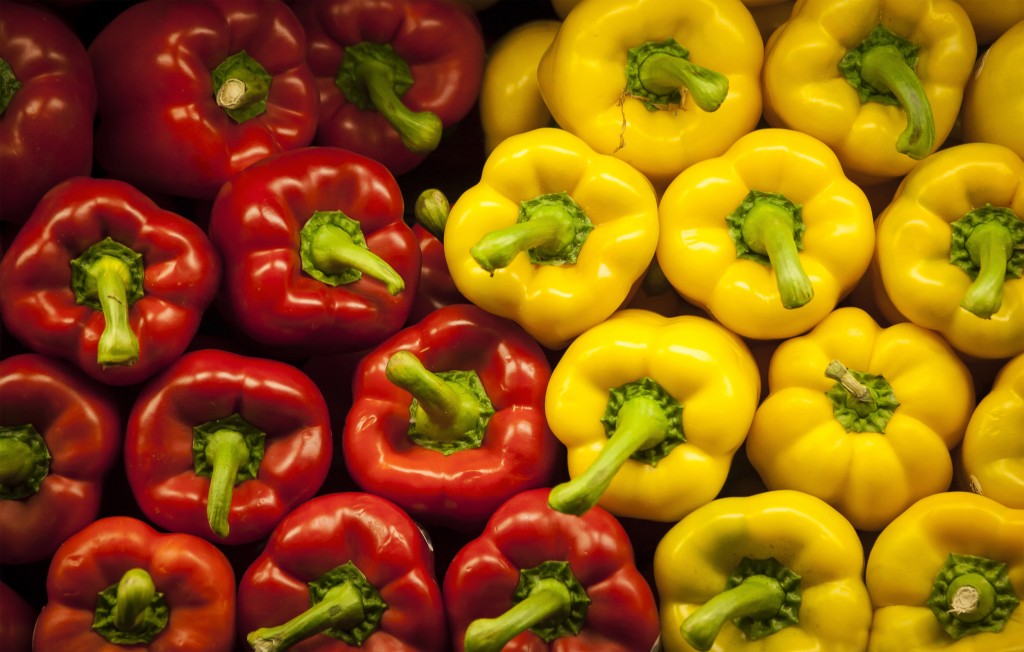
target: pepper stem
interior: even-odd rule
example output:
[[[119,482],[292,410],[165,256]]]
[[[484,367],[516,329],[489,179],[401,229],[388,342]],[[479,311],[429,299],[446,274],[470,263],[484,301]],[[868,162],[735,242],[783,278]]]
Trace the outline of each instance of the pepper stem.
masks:
[[[443,192],[438,189],[427,189],[420,193],[414,205],[414,215],[416,222],[422,226],[438,240],[443,241],[444,232],[450,210],[450,204]]]
[[[234,486],[240,469],[249,462],[250,452],[243,435],[236,430],[224,428],[211,434],[206,444],[206,458],[211,467],[207,506],[207,517],[212,530],[222,538],[229,534],[228,518],[230,510]]]
[[[534,249],[547,253],[555,254],[571,246],[575,239],[577,230],[573,218],[560,206],[552,204],[537,207],[529,219],[489,233],[470,249],[470,253],[483,269],[490,272],[508,266],[519,253]]]
[[[963,308],[984,319],[988,319],[1000,309],[1002,302],[1004,282],[1009,258],[1013,252],[1013,238],[1008,229],[997,222],[986,222],[975,227],[966,241],[966,246],[971,259],[980,268],[978,273],[961,302]]]
[[[909,66],[903,54],[895,45],[879,45],[867,49],[863,54],[860,73],[864,81],[878,89],[888,90],[896,97],[903,109],[907,120],[907,126],[897,139],[896,150],[916,160],[920,160],[930,153],[935,144],[936,136],[934,120],[930,104],[921,82],[914,69]]]
[[[640,83],[652,93],[659,95],[666,94],[681,87],[685,88],[700,108],[707,112],[713,112],[718,109],[728,94],[729,84],[727,77],[718,72],[693,63],[686,58],[663,52],[657,52],[645,58],[639,66],[638,73]]]
[[[0,438],[0,486],[7,487],[16,487],[25,483],[35,472],[37,465],[37,461],[32,449],[27,443],[11,438]]]
[[[141,568],[133,568],[124,573],[117,586],[115,602],[112,609],[113,624],[119,630],[126,632],[132,631],[139,627],[156,595],[155,585],[149,573]]]
[[[247,641],[255,652],[274,652],[288,649],[294,645],[330,628],[351,629],[363,622],[365,618],[362,594],[352,582],[345,582],[334,586],[327,591],[323,600],[315,604],[305,611],[283,624],[273,627],[260,628],[248,634]]]
[[[827,366],[825,372],[825,376],[840,383],[845,390],[857,401],[866,403],[873,402],[873,398],[868,387],[859,381],[842,362],[835,360],[831,360]]]
[[[947,599],[950,613],[957,619],[963,622],[972,623],[980,621],[987,617],[995,607],[996,591],[989,580],[979,573],[967,573],[956,578],[950,585],[947,591]]]
[[[778,580],[762,575],[752,575],[747,577],[737,586],[717,594],[685,619],[680,628],[683,637],[694,649],[702,651],[710,650],[721,629],[727,621],[745,617],[760,619],[768,618],[778,612],[785,600],[785,591]]]
[[[12,98],[22,86],[21,82],[17,79],[11,66],[5,59],[0,58],[0,116],[2,116],[6,111]]]
[[[211,73],[215,92],[215,101],[233,121],[240,124],[265,112],[272,77],[260,63],[243,51],[239,51],[223,60]]]
[[[321,272],[328,275],[339,274],[346,271],[357,270],[361,273],[384,283],[390,295],[395,296],[405,289],[404,280],[390,265],[366,247],[360,246],[346,230],[336,225],[327,223],[322,225],[314,231],[310,244],[309,253],[312,264]]]
[[[774,203],[766,201],[758,201],[751,207],[744,220],[741,229],[742,238],[752,251],[767,256],[775,273],[777,285],[783,306],[788,309],[798,308],[810,301],[813,296],[812,284],[801,264],[795,237],[795,221],[790,211]]]
[[[543,579],[538,581],[528,596],[498,617],[477,619],[470,624],[465,633],[464,648],[466,652],[498,652],[517,635],[546,620],[565,618],[570,612],[571,593],[563,582],[555,579]]]
[[[127,287],[131,277],[126,264],[116,258],[103,258],[92,268],[95,275],[96,293],[104,318],[105,326],[98,343],[97,362],[101,365],[127,365],[136,362],[139,356],[139,345],[136,335],[129,325]]]
[[[477,427],[482,411],[480,403],[473,394],[457,382],[446,380],[426,369],[416,355],[406,349],[394,353],[389,359],[385,369],[386,376],[395,385],[409,392],[416,399],[417,405],[411,417],[419,434],[438,441],[449,442],[460,439],[469,431]]]

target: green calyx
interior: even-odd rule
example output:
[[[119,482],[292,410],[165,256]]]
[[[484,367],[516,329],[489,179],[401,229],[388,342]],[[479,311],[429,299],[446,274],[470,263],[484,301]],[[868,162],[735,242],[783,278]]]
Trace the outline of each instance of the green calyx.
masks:
[[[832,360],[824,371],[826,376],[837,381],[825,394],[832,403],[834,417],[844,428],[847,432],[867,432],[884,433],[886,426],[900,404],[896,399],[892,387],[883,376],[848,369],[839,360]]]
[[[438,240],[443,242],[445,228],[450,211],[450,203],[442,191],[431,188],[420,193],[414,205],[414,213],[415,221],[419,224]]]
[[[299,254],[303,271],[310,276],[328,285],[334,287],[358,281],[364,274],[384,284],[389,294],[395,296],[404,290],[405,284],[401,276],[386,262],[369,249],[359,223],[340,211],[317,211],[307,221],[300,232]]]
[[[261,64],[242,50],[224,59],[212,72],[212,78],[216,102],[234,122],[239,124],[265,113],[272,77]]]
[[[951,553],[937,573],[930,596],[926,603],[943,629],[953,640],[983,632],[1001,632],[1020,602],[1010,581],[1005,563],[977,556]]]
[[[153,641],[167,626],[169,618],[169,609],[163,593],[157,591],[149,573],[139,567],[126,572],[118,583],[109,586],[98,594],[92,629],[109,642],[118,645],[146,645]]]
[[[689,51],[672,38],[657,42],[648,42],[628,50],[626,68],[626,95],[639,99],[649,111],[679,109],[683,101],[683,92],[689,93],[700,108],[708,113],[717,110],[728,94],[729,85],[728,78],[719,72],[689,62]]]
[[[4,114],[13,97],[22,86],[22,84],[16,77],[12,68],[8,62],[0,57],[0,117]]]
[[[229,534],[228,518],[234,487],[242,482],[256,478],[265,452],[266,434],[246,421],[238,414],[233,414],[228,417],[207,422],[193,427],[193,462],[196,475],[210,478],[207,505],[207,516],[212,530],[222,538]]]
[[[725,218],[729,233],[735,245],[737,258],[752,260],[773,269],[783,306],[788,309],[801,307],[813,298],[813,288],[799,258],[805,227],[802,218],[802,208],[779,193],[751,190],[737,208]]]
[[[415,153],[426,154],[436,149],[442,136],[443,124],[438,116],[428,111],[414,112],[402,103],[402,97],[414,82],[410,67],[395,51],[391,44],[365,42],[345,47],[343,59],[335,79],[335,84],[348,101],[363,111],[378,111],[397,132],[406,148]]]
[[[878,24],[867,37],[856,47],[848,51],[839,64],[840,71],[857,92],[862,103],[875,102],[887,105],[902,106],[907,118],[907,126],[898,138],[896,145],[898,151],[918,160],[930,153],[935,144],[936,136],[932,110],[920,79],[915,72],[919,47]]]
[[[38,492],[44,479],[48,475],[52,458],[44,439],[30,423],[18,426],[0,426],[0,500],[20,500],[28,498]]]
[[[141,254],[109,237],[91,246],[70,262],[71,272],[71,287],[77,303],[103,312],[105,326],[98,343],[97,362],[103,366],[132,364],[138,360],[139,346],[137,338],[129,325],[128,312],[129,307],[144,296],[144,267]]]
[[[987,204],[968,213],[951,224],[950,263],[961,268],[974,280],[961,302],[961,307],[984,319],[991,318],[1001,307],[1005,281],[1021,278],[1024,271],[1024,221],[1009,208],[997,207]]]
[[[566,191],[545,194],[520,202],[517,224],[489,233],[470,249],[470,253],[482,268],[492,273],[497,269],[507,267],[519,253],[525,252],[533,265],[570,265],[575,263],[594,225],[579,206]]]

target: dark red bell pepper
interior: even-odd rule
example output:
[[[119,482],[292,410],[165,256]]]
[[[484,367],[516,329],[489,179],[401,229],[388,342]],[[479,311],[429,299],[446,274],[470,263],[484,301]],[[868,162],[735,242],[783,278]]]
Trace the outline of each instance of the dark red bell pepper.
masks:
[[[9,652],[26,652],[31,650],[32,635],[36,619],[38,615],[36,609],[16,591],[5,583],[0,582],[0,649]]]
[[[560,448],[546,422],[543,402],[551,368],[540,345],[512,321],[497,317],[469,303],[443,307],[366,353],[353,378],[353,403],[346,420],[342,439],[346,466],[352,479],[365,490],[389,498],[422,522],[460,529],[478,528],[505,500],[522,491],[551,483]]]
[[[35,625],[34,651],[64,650],[80,652],[128,650],[217,652],[232,650],[235,639],[236,589],[234,570],[225,555],[214,545],[190,534],[158,532],[142,521],[126,516],[111,516],[97,520],[67,540],[54,555],[47,574],[47,600]]]
[[[109,22],[88,47],[95,73],[98,99],[95,151],[98,164],[110,176],[128,181],[145,191],[211,200],[225,181],[243,168],[274,153],[310,145],[315,134],[319,103],[315,82],[306,60],[304,30],[287,4],[278,0],[210,0],[206,2],[182,2],[178,0],[147,0],[128,7]]]
[[[421,267],[419,289],[409,317],[409,323],[416,323],[428,314],[443,306],[469,302],[458,289],[453,280],[444,254],[443,235],[450,207],[448,200],[439,189],[427,189],[418,196],[414,208],[414,216],[413,231],[419,244],[421,255]]]
[[[341,148],[310,147],[277,155],[245,169],[224,186],[212,206],[209,235],[224,259],[225,277],[219,304],[226,319],[249,338],[267,347],[271,355],[351,352],[371,347],[402,328],[410,312],[419,281],[420,253],[411,228],[404,221],[404,200],[396,180],[382,164]]]
[[[579,517],[558,512],[547,506],[549,489],[535,489],[515,496],[494,513],[479,537],[466,544],[453,558],[444,577],[443,590],[454,648],[458,652],[528,652],[555,651],[647,652],[653,649],[660,632],[659,618],[652,589],[635,565],[630,540],[618,520],[598,506]]]
[[[122,419],[114,400],[106,388],[65,362],[33,353],[22,353],[0,361],[0,564],[20,564],[44,560],[52,555],[63,541],[95,519],[100,510],[105,478],[119,456],[122,439]]]
[[[0,263],[0,314],[10,332],[33,351],[73,361],[89,375],[112,386],[139,383],[174,361],[188,346],[217,291],[221,267],[215,250],[201,229],[182,216],[162,209],[133,186],[118,180],[77,177],[61,183],[46,194],[16,236]]]
[[[364,652],[407,651],[439,652],[449,649],[442,595],[435,576],[433,552],[415,522],[396,505],[379,496],[361,492],[344,492],[321,495],[296,508],[273,532],[263,552],[245,571],[238,587],[238,629],[255,651],[270,652],[277,650],[327,651],[360,650]]]
[[[295,0],[293,8],[306,29],[308,40],[308,60],[319,90],[321,107],[316,144],[346,148],[380,161],[398,176],[419,165],[441,140],[442,130],[462,120],[475,104],[481,84],[485,51],[482,31],[475,16],[455,2],[431,0]]]
[[[90,62],[85,47],[69,26],[45,7],[5,1],[0,17],[0,179],[0,220],[21,223],[27,218],[43,194],[56,184],[70,177],[90,174],[93,163],[93,123],[96,110],[96,89]]]
[[[126,429],[124,454],[127,477],[139,507],[151,521],[171,531],[185,532],[226,544],[247,543],[265,537],[292,508],[315,495],[327,477],[332,455],[332,432],[326,403],[316,385],[300,370],[284,362],[245,356],[214,349],[189,352],[144,387],[131,410]]]

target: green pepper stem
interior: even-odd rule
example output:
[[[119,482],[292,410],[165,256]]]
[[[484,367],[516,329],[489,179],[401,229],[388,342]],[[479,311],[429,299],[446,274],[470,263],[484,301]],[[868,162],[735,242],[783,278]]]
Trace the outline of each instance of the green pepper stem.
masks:
[[[418,408],[415,413],[410,415],[415,421],[417,431],[422,435],[440,441],[455,441],[477,426],[481,411],[481,405],[468,391],[464,391],[458,383],[448,381],[427,370],[415,354],[405,349],[394,353],[389,359],[385,369],[386,376],[395,385],[409,392],[417,400]]]
[[[980,621],[987,617],[995,607],[996,592],[991,583],[982,575],[978,573],[967,573],[957,577],[950,585],[946,594],[949,611],[955,618],[963,622],[972,623]]]
[[[681,634],[688,643],[697,650],[703,651],[710,650],[721,629],[727,621],[743,617],[759,619],[768,618],[777,613],[784,603],[785,591],[777,580],[763,575],[753,575],[746,578],[738,585],[714,596],[686,618],[680,627]]]
[[[14,96],[22,86],[21,82],[17,79],[11,66],[5,59],[0,58],[0,117],[5,113],[11,101]]]
[[[128,315],[128,300],[126,287],[130,280],[130,273],[124,262],[112,257],[104,257],[94,265],[92,272],[95,276],[97,298],[104,318],[105,326],[98,343],[97,362],[101,365],[125,365],[137,362],[139,355],[139,343],[129,324]]]
[[[681,87],[686,89],[700,108],[707,112],[713,112],[717,110],[728,95],[729,82],[726,76],[718,72],[693,63],[685,58],[662,52],[657,52],[649,56],[640,64],[638,73],[641,84],[654,94],[665,94]]]
[[[580,516],[596,504],[622,465],[637,451],[656,445],[667,436],[670,425],[661,406],[651,397],[640,395],[626,400],[620,409],[616,429],[591,465],[579,476],[552,488],[548,502],[553,510]]]
[[[861,76],[866,82],[878,89],[891,91],[900,103],[907,118],[907,126],[897,139],[896,150],[916,160],[920,160],[929,154],[935,145],[936,136],[935,125],[931,107],[921,81],[913,69],[909,66],[897,47],[893,45],[880,45],[866,49],[862,57]]]
[[[530,219],[489,233],[482,237],[479,242],[470,248],[470,253],[483,269],[490,272],[508,266],[517,255],[530,249],[541,249],[546,252],[557,252],[568,247],[573,243],[576,233],[576,225],[572,218],[562,207],[555,205],[545,205],[536,207]]]
[[[444,232],[448,216],[450,212],[450,204],[443,192],[437,189],[427,189],[420,193],[415,203],[414,210],[414,215],[417,222],[437,239],[443,241]]]
[[[38,463],[30,446],[23,442],[12,438],[0,438],[0,485],[11,487],[16,487],[27,481],[34,471]]]
[[[795,238],[795,229],[794,218],[786,209],[771,202],[759,201],[749,211],[742,225],[742,237],[751,250],[767,256],[775,273],[777,285],[783,306],[788,309],[798,308],[810,301],[813,296],[813,287],[801,264]]]
[[[321,271],[327,274],[334,274],[353,268],[368,276],[384,283],[389,293],[393,296],[399,294],[405,287],[404,280],[389,264],[367,248],[358,245],[344,229],[332,224],[325,224],[316,230],[312,240],[310,252],[313,264]]]
[[[855,377],[843,363],[837,360],[831,360],[827,366],[825,372],[825,376],[840,383],[845,390],[859,402],[872,402],[873,400],[869,389]]]
[[[212,433],[206,445],[206,457],[212,468],[210,476],[207,506],[207,517],[212,530],[222,538],[229,534],[228,520],[234,487],[239,469],[249,461],[250,451],[242,434],[232,429],[223,429]]]
[[[403,145],[413,153],[427,154],[436,149],[440,142],[443,130],[443,123],[437,115],[429,111],[415,112],[404,105],[394,89],[392,68],[386,64],[372,59],[368,59],[361,62],[356,70],[374,106],[401,137]]]
[[[483,618],[475,620],[467,628],[464,639],[464,652],[498,652],[517,635],[548,619],[564,618],[569,613],[571,596],[568,588],[561,581],[554,579],[541,579],[527,597],[496,618]]]
[[[1004,282],[1008,262],[1013,250],[1013,237],[1006,227],[996,222],[986,222],[975,227],[966,241],[966,247],[973,262],[980,267],[979,272],[961,302],[963,308],[984,319],[988,319],[1000,309],[1002,302]]]
[[[298,643],[330,628],[351,629],[360,624],[365,618],[362,596],[357,587],[348,581],[334,586],[325,593],[324,599],[285,623],[274,627],[260,628],[248,634],[247,641],[255,652],[274,652],[287,649]]]
[[[112,610],[114,627],[122,631],[132,631],[138,627],[156,594],[155,585],[149,573],[141,568],[133,568],[124,573],[117,586],[116,600]]]

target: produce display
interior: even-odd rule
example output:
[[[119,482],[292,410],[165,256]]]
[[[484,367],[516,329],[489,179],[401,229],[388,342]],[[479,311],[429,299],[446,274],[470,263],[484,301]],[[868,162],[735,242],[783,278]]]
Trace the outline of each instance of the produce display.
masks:
[[[0,0],[0,651],[5,652],[121,651],[714,652],[1022,652],[1024,644],[1024,0]]]

